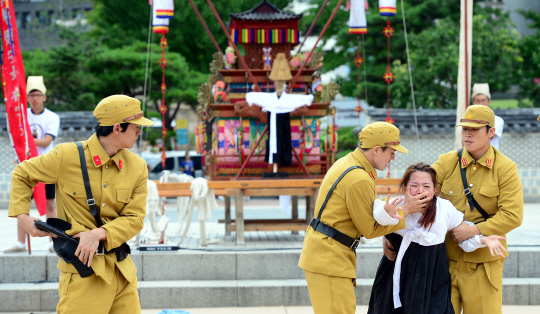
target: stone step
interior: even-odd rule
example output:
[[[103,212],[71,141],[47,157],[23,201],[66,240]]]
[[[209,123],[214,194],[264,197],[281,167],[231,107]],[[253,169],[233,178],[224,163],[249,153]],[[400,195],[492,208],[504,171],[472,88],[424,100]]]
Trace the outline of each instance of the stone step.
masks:
[[[139,281],[186,280],[264,280],[287,279],[304,279],[304,272],[297,266],[301,250],[292,250],[232,251],[213,251],[183,250],[163,253],[134,251],[132,258],[138,270],[137,275]],[[54,254],[41,252],[30,255],[22,254],[0,254],[0,283],[58,282],[59,272],[57,268],[58,257]],[[540,247],[515,247],[510,249],[510,255],[505,262],[503,277],[508,278],[525,278],[540,277]],[[382,256],[382,248],[357,249],[357,278],[362,279],[374,278],[380,260]]]
[[[177,281],[147,281],[139,282],[139,295],[142,308],[168,308],[172,309],[210,307],[247,307],[270,306],[307,306],[311,305],[309,294],[305,280],[299,279],[289,279],[287,280],[209,280],[193,281],[189,280]],[[58,283],[9,283],[0,285],[0,312],[54,311],[59,298],[58,291]],[[503,305],[540,305],[540,278],[504,278],[503,283]],[[373,279],[358,279],[355,292],[358,305],[367,305],[369,301]]]

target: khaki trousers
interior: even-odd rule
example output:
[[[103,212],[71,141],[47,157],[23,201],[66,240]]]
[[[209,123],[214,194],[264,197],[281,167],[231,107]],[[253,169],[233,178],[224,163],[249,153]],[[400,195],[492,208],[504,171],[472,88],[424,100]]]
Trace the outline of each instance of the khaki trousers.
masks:
[[[110,285],[94,274],[86,278],[82,278],[76,273],[71,273],[61,272],[59,280],[59,288],[60,300],[57,306],[57,314],[70,314],[74,313],[81,314],[104,314],[108,313],[115,314],[140,314],[141,310],[137,290],[137,279],[130,283],[124,277],[117,268]]]
[[[305,271],[305,275],[312,304],[313,308],[315,314],[354,314],[356,309],[356,300],[353,283],[354,283],[354,279],[350,278],[336,277]]]
[[[465,262],[461,255],[458,261],[448,260],[452,283],[452,287],[451,300],[456,314],[460,314],[462,310],[464,314],[502,314],[502,294],[503,260],[499,260],[487,263],[473,263]]]

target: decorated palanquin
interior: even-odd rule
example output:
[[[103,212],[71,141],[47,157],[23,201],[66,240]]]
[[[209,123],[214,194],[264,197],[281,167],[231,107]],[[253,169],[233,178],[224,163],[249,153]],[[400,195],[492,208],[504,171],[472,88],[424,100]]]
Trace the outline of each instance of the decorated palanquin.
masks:
[[[206,174],[212,180],[229,180],[235,178],[250,179],[262,178],[263,173],[287,173],[289,178],[323,177],[333,162],[337,148],[337,137],[334,112],[329,103],[338,91],[339,87],[333,82],[323,88],[317,68],[321,66],[322,56],[318,53],[308,56],[298,56],[291,58],[291,50],[299,44],[298,23],[302,16],[285,12],[264,0],[252,9],[242,13],[231,14],[230,33],[234,42],[243,46],[245,53],[244,58],[253,77],[248,77],[248,71],[239,64],[239,68],[234,67],[236,57],[232,48],[227,48],[224,55],[216,52],[211,63],[209,81],[200,86],[199,101],[201,107],[198,111],[200,122],[196,131],[198,152],[202,154]],[[276,167],[264,160],[271,133],[270,110],[256,105],[249,106],[246,101],[247,93],[273,95],[277,90],[278,99],[286,94],[291,95],[313,95],[310,105],[300,105],[290,111],[286,120],[290,127],[290,134],[292,162],[289,164],[276,161]],[[291,73],[286,78],[271,80],[272,67],[285,55],[285,72]],[[290,87],[304,59],[307,63],[292,87],[283,88],[283,83]],[[278,118],[278,128],[273,134],[279,138],[282,131]],[[307,97],[287,96],[294,99]]]

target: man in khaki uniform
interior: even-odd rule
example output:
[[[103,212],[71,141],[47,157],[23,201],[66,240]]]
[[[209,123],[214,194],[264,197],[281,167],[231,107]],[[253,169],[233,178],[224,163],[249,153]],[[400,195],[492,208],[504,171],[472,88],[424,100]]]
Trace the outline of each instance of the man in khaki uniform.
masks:
[[[96,133],[82,143],[84,150],[92,194],[96,204],[100,209],[100,215],[103,225],[99,228],[89,209],[78,154],[78,149],[75,143],[67,143],[58,145],[50,152],[23,162],[16,167],[12,175],[11,198],[9,209],[9,217],[17,217],[19,222],[31,236],[51,236],[33,226],[37,218],[29,217],[30,199],[33,187],[39,182],[56,185],[58,217],[70,223],[72,227],[67,233],[80,241],[75,255],[85,264],[92,267],[94,274],[82,279],[74,267],[60,259],[58,267],[61,271],[59,282],[60,301],[57,307],[57,313],[141,313],[137,291],[136,269],[129,255],[126,259],[119,262],[114,252],[103,255],[93,255],[101,242],[108,253],[136,235],[142,228],[146,210],[147,182],[148,173],[145,160],[124,148],[132,148],[140,133],[139,125],[150,126],[154,123],[143,117],[139,100],[122,95],[114,95],[104,99],[96,106],[94,113],[99,123],[95,127]]]
[[[400,144],[398,128],[386,122],[375,122],[364,127],[359,135],[361,144],[359,148],[340,159],[331,167],[323,180],[316,203],[316,217],[307,229],[299,262],[299,266],[304,270],[313,307],[315,314],[342,314],[355,313],[356,301],[354,290],[356,275],[356,247],[360,237],[373,238],[404,228],[404,219],[396,225],[382,226],[377,224],[373,217],[373,205],[376,198],[375,180],[377,176],[375,169],[384,170],[388,163],[392,161],[396,150],[405,153],[409,152]],[[422,210],[424,205],[431,199],[419,200],[428,194],[426,193],[413,197],[408,197],[402,209],[397,213],[402,217]],[[364,169],[358,168],[346,172],[351,166],[358,166]],[[333,230],[334,236],[329,236],[328,230]],[[331,191],[335,184],[335,190]]]
[[[521,225],[523,217],[523,199],[522,188],[516,164],[490,145],[490,140],[495,132],[495,115],[490,107],[479,105],[470,105],[459,125],[462,129],[462,138],[464,145],[460,162],[458,152],[454,151],[441,155],[433,167],[437,172],[438,185],[442,198],[450,200],[455,207],[464,214],[464,219],[474,223],[473,227],[463,224],[449,232],[446,239],[447,255],[452,282],[452,302],[456,314],[460,314],[463,308],[463,314],[493,314],[502,313],[502,280],[504,259],[498,255],[492,256],[488,248],[482,248],[468,253],[458,248],[458,242],[468,239],[478,234],[486,236],[495,235],[502,236]],[[461,176],[461,169],[465,170],[468,189],[481,209],[475,203],[471,209]],[[385,254],[392,260],[392,254],[385,249]],[[484,218],[481,210],[485,211],[488,219]],[[502,242],[506,249],[508,243]],[[385,241],[385,247],[389,246]]]

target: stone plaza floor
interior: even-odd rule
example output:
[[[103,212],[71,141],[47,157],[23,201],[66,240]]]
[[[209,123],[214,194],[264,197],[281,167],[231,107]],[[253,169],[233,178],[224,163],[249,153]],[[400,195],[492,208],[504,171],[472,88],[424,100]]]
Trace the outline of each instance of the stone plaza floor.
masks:
[[[239,246],[235,245],[235,231],[230,235],[225,235],[224,224],[218,223],[218,219],[224,219],[224,205],[222,200],[218,200],[219,209],[212,212],[212,219],[205,222],[208,243],[208,247],[201,247],[200,242],[199,222],[196,208],[194,211],[187,235],[180,247],[188,249],[221,250],[264,249],[284,249],[301,248],[304,235],[304,231],[294,234],[290,231],[245,232],[245,246]],[[525,203],[523,224],[507,235],[509,246],[519,246],[523,247],[530,246],[540,246],[540,203]],[[290,213],[283,212],[277,199],[253,199],[244,203],[244,219],[276,219],[291,218]],[[7,217],[7,209],[0,209],[0,252],[14,245],[16,241],[16,219]],[[166,243],[175,244],[180,240],[178,218],[175,202],[166,203],[166,214],[170,221],[166,231]],[[48,238],[32,238],[31,243],[31,250],[42,251],[48,250]],[[361,247],[381,247],[381,238],[363,240]],[[299,199],[299,218],[305,218],[305,212],[304,201]],[[31,209],[31,215],[37,217],[37,210]],[[232,202],[232,219],[234,219],[234,198]],[[45,219],[45,215],[41,219]]]
[[[245,232],[246,245],[240,246],[235,245],[235,233],[226,237],[224,225],[217,222],[224,217],[224,205],[222,200],[218,201],[219,208],[212,213],[212,219],[206,222],[207,239],[209,243],[207,247],[201,247],[199,237],[199,225],[196,209],[193,214],[192,222],[188,230],[187,236],[181,247],[190,250],[225,251],[260,250],[278,250],[301,249],[304,232],[294,234],[290,231],[260,232]],[[536,251],[540,246],[540,203],[530,203],[525,204],[523,225],[507,235],[510,247],[530,247]],[[262,307],[236,307],[214,308],[186,308],[182,310],[190,314],[249,314],[253,313],[262,314],[301,314],[314,313],[310,306],[266,306]],[[281,211],[278,199],[253,199],[244,203],[244,219],[289,218],[291,214]],[[16,240],[16,219],[7,217],[8,212],[5,208],[0,210],[0,252],[14,245]],[[171,219],[166,234],[169,243],[176,244],[180,238],[177,232],[179,225],[175,202],[166,204],[166,215]],[[540,313],[540,306],[534,305],[523,306],[511,305],[504,305],[503,314],[525,314]],[[31,238],[32,251],[44,253],[48,248],[48,238]],[[381,238],[364,241],[361,246],[367,248],[381,248]],[[303,200],[299,200],[299,218],[305,218],[305,209]],[[144,309],[142,314],[160,314],[163,309]],[[367,306],[357,306],[357,313],[367,313]],[[52,314],[56,312],[18,312],[16,313]],[[37,217],[37,210],[32,209],[30,214]],[[234,199],[232,212],[234,217]]]

